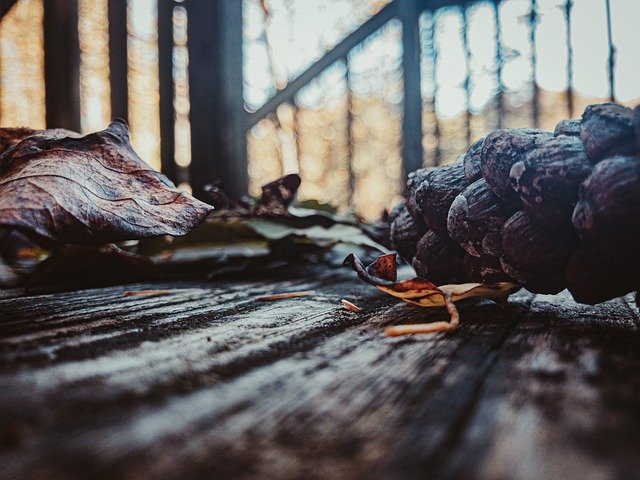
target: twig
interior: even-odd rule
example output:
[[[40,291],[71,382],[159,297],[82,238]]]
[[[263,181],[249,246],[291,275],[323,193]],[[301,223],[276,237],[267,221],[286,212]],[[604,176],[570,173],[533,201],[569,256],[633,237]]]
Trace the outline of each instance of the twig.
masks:
[[[457,328],[460,320],[459,313],[449,293],[444,293],[445,304],[450,317],[450,322],[442,321],[430,323],[407,325],[402,325],[392,326],[385,329],[385,334],[388,336],[400,336],[413,334],[417,334],[441,332],[454,332]]]

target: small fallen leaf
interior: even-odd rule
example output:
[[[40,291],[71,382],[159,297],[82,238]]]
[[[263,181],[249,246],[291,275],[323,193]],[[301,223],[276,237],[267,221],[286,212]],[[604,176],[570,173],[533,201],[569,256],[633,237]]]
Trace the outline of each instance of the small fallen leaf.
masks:
[[[254,300],[259,301],[265,301],[283,299],[293,298],[307,296],[314,294],[314,290],[310,290],[306,291],[302,291],[290,292],[278,294],[259,296],[254,298]]]
[[[339,243],[347,243],[370,247],[387,254],[387,249],[373,238],[372,230],[354,215],[343,214],[339,215],[327,210],[327,205],[316,204],[320,209],[293,207],[292,203],[302,180],[298,174],[290,174],[262,186],[262,195],[254,201],[247,198],[232,204],[217,185],[208,185],[206,190],[213,202],[222,206],[212,216],[209,221],[213,218],[225,220],[236,220],[250,229],[256,237],[267,240],[275,252],[278,245],[284,243],[297,246],[304,245],[303,249],[304,253],[317,253],[330,248]],[[276,254],[285,253],[283,249]]]
[[[341,302],[345,309],[349,311],[356,312],[361,312],[361,308],[357,306],[351,302],[345,299],[342,299]]]
[[[29,247],[22,247],[16,251],[16,258],[22,260],[42,260],[48,257],[49,253],[45,250],[40,247],[36,246],[31,246]]]
[[[290,174],[262,186],[262,194],[257,200],[253,207],[253,211],[254,215],[285,215],[301,183],[301,179],[299,175],[295,174]]]
[[[296,228],[276,221],[259,218],[247,220],[246,224],[258,234],[263,237],[269,240],[278,240],[293,236],[309,239],[316,245],[326,247],[339,243],[346,243],[370,247],[383,252],[387,251],[384,247],[377,243],[365,234],[361,228],[351,225],[336,223],[328,227],[316,225],[304,228]]]
[[[374,262],[365,268],[361,261],[353,254],[346,257],[344,263],[352,268],[362,280],[393,296],[410,303],[425,307],[434,307],[445,306],[450,314],[451,322],[436,322],[428,324],[407,325],[390,327],[384,332],[388,335],[393,336],[420,333],[455,331],[459,322],[459,314],[454,302],[465,298],[476,297],[489,299],[502,304],[506,303],[508,296],[520,286],[506,282],[488,284],[476,283],[452,284],[437,286],[423,277],[416,277],[401,281],[397,281],[396,253],[381,256]]]

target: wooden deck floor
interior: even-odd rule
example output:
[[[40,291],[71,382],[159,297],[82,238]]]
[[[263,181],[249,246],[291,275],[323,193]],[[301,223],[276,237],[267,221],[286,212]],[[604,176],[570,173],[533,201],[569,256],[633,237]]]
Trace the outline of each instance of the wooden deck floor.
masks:
[[[257,479],[334,478],[412,479],[425,478],[496,479],[637,479],[640,475],[640,322],[637,307],[631,296],[595,307],[576,305],[567,295],[543,296],[519,292],[505,309],[486,301],[461,305],[462,325],[457,333],[426,337],[386,338],[381,331],[385,325],[444,318],[444,312],[402,304],[356,279],[352,271],[316,266],[299,272],[277,271],[243,280],[132,285],[37,296],[17,296],[7,291],[0,303],[0,478],[165,478]],[[295,290],[315,290],[313,296],[270,302],[254,301],[258,295]],[[149,297],[123,296],[123,292],[150,288],[180,289],[171,295]],[[361,313],[346,312],[339,302],[345,297],[363,308]]]

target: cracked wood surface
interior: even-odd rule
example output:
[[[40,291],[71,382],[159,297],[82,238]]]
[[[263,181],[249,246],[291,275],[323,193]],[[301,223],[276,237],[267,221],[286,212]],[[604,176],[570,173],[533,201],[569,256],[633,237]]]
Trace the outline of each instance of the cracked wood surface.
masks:
[[[290,269],[262,273],[245,280],[188,281],[130,285],[37,296],[18,296],[16,291],[5,291],[0,300],[0,478],[197,478],[236,479],[342,478],[403,479],[433,478],[522,479],[636,479],[640,473],[640,324],[636,303],[630,296],[594,307],[575,304],[566,293],[555,296],[531,295],[523,290],[512,297],[506,309],[486,301],[460,303],[462,323],[457,333],[387,339],[382,331],[386,325],[446,319],[446,312],[400,303],[356,279],[352,272],[318,266],[295,272]],[[313,289],[310,296],[263,302],[254,301],[256,296]],[[123,296],[124,291],[176,290],[157,296]],[[339,300],[346,298],[362,308],[360,314],[345,310]]]

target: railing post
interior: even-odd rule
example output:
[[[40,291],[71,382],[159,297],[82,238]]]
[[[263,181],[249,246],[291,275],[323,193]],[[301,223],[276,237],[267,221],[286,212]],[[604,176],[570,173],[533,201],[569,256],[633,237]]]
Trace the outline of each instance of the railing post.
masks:
[[[128,120],[128,54],[127,43],[128,39],[127,22],[127,4],[126,0],[109,0],[108,5],[109,39],[109,61],[111,117]]]
[[[567,73],[567,104],[568,118],[573,118],[574,112],[573,80],[573,52],[572,39],[571,16],[573,5],[573,0],[565,0],[564,11],[565,16],[566,34],[567,61],[566,65]]]
[[[175,142],[174,131],[175,127],[174,100],[173,57],[174,42],[173,37],[173,10],[176,3],[172,0],[160,0],[158,4],[157,20],[158,24],[158,56],[159,78],[159,105],[161,145],[161,171],[173,181],[177,183],[177,167],[175,161]]]
[[[44,0],[44,44],[46,124],[48,128],[65,128],[75,131],[80,131],[81,127],[80,115],[79,86],[80,51],[78,29],[78,0]]]
[[[540,124],[540,90],[537,79],[537,60],[536,37],[536,31],[538,23],[537,2],[536,0],[531,0],[531,6],[529,19],[530,25],[530,35],[529,39],[531,51],[532,87],[533,91],[532,106],[532,118],[534,128],[539,128]]]
[[[496,44],[495,53],[496,70],[495,72],[497,84],[496,101],[497,114],[496,125],[496,129],[503,129],[504,109],[504,98],[505,88],[503,80],[503,72],[504,60],[502,44],[502,39],[500,15],[500,0],[494,0],[493,4],[494,10],[495,44]]]
[[[233,199],[246,193],[248,189],[246,138],[246,118],[243,95],[242,46],[242,2],[238,0],[190,0],[186,5],[188,18],[189,80],[191,106],[190,113],[192,154],[191,181],[194,194],[201,199],[204,195],[203,184],[218,180],[222,189]]]
[[[615,85],[615,60],[616,50],[613,42],[611,9],[610,0],[605,0],[606,17],[607,31],[608,53],[607,65],[608,67],[609,99],[610,102],[616,102]]]
[[[414,0],[398,0],[399,14],[402,24],[402,32],[403,54],[402,58],[403,74],[404,97],[403,104],[404,108],[402,129],[403,181],[407,179],[407,174],[423,166],[422,128],[422,102],[420,68],[420,62],[421,54],[419,20],[422,9],[422,3]]]

